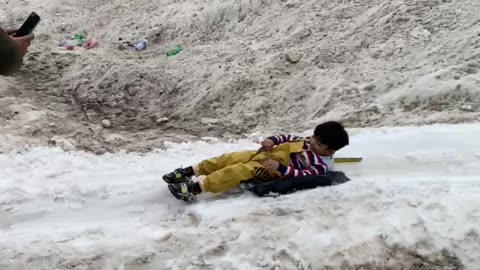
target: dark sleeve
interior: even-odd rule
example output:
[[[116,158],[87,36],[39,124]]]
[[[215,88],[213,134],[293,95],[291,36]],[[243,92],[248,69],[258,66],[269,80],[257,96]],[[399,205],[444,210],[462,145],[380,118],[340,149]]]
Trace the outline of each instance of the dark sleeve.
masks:
[[[10,75],[19,69],[22,63],[22,58],[17,48],[8,35],[1,27],[0,29],[0,60],[1,58],[0,65],[0,75]]]

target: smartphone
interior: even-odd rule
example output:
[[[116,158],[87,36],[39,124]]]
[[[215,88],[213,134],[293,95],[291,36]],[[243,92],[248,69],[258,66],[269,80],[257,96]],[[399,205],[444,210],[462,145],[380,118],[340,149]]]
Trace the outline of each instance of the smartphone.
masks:
[[[33,31],[40,21],[40,17],[37,13],[33,12],[32,12],[23,24],[14,35],[14,37],[20,37],[25,36],[33,32]]]

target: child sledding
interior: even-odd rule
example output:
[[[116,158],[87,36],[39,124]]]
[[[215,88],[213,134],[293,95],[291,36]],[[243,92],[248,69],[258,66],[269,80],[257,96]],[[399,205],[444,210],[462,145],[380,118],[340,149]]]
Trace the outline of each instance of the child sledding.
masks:
[[[163,180],[169,184],[169,190],[177,199],[187,201],[194,201],[197,195],[203,192],[219,193],[231,190],[237,187],[243,182],[269,182],[292,178],[302,178],[307,176],[326,175],[333,169],[334,163],[333,155],[338,150],[349,144],[349,136],[343,126],[337,122],[329,121],[316,126],[313,136],[304,138],[290,135],[278,135],[269,137],[262,142],[262,147],[258,150],[228,153],[214,158],[205,160],[196,165],[178,169],[163,176]],[[192,181],[193,176],[200,177],[197,182]]]

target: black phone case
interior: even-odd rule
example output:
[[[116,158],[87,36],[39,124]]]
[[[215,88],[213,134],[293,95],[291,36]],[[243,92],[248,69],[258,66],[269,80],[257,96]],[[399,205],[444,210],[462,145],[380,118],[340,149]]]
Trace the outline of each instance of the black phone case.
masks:
[[[39,15],[34,12],[32,12],[26,20],[15,34],[14,37],[21,37],[29,34],[33,31],[40,21],[40,19]]]

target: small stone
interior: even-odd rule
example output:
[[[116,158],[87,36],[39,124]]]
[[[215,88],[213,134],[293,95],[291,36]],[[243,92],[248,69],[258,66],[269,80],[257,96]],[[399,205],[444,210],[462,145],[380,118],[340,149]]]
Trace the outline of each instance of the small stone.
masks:
[[[365,91],[372,91],[377,87],[373,84],[368,84],[370,85],[366,85],[363,89]]]
[[[469,112],[473,112],[474,111],[474,107],[470,104],[464,104],[466,105],[462,105],[460,108],[461,110]]]
[[[201,118],[200,121],[201,123],[206,125],[219,123],[221,120],[213,118]]]
[[[105,119],[103,120],[102,121],[102,126],[105,128],[109,128],[111,127],[111,123],[110,120],[106,119]]]
[[[104,136],[105,141],[109,143],[116,144],[122,144],[129,141],[128,138],[125,137],[118,134],[108,134]]]
[[[57,127],[56,126],[56,124],[54,123],[50,123],[47,125],[51,128]]]
[[[294,64],[299,62],[301,58],[301,55],[299,53],[291,51],[291,52],[286,53],[286,60],[291,63],[295,63]]]
[[[219,141],[219,139],[214,137],[204,136],[206,137],[201,137],[201,140],[212,143],[218,143]]]
[[[165,117],[157,119],[156,123],[159,124],[161,124],[166,123],[170,121],[168,118]]]
[[[76,148],[73,144],[72,142],[71,142],[67,139],[55,136],[51,138],[50,138],[48,142],[48,144],[53,146],[57,146],[64,150],[65,151],[72,151],[76,150]]]

